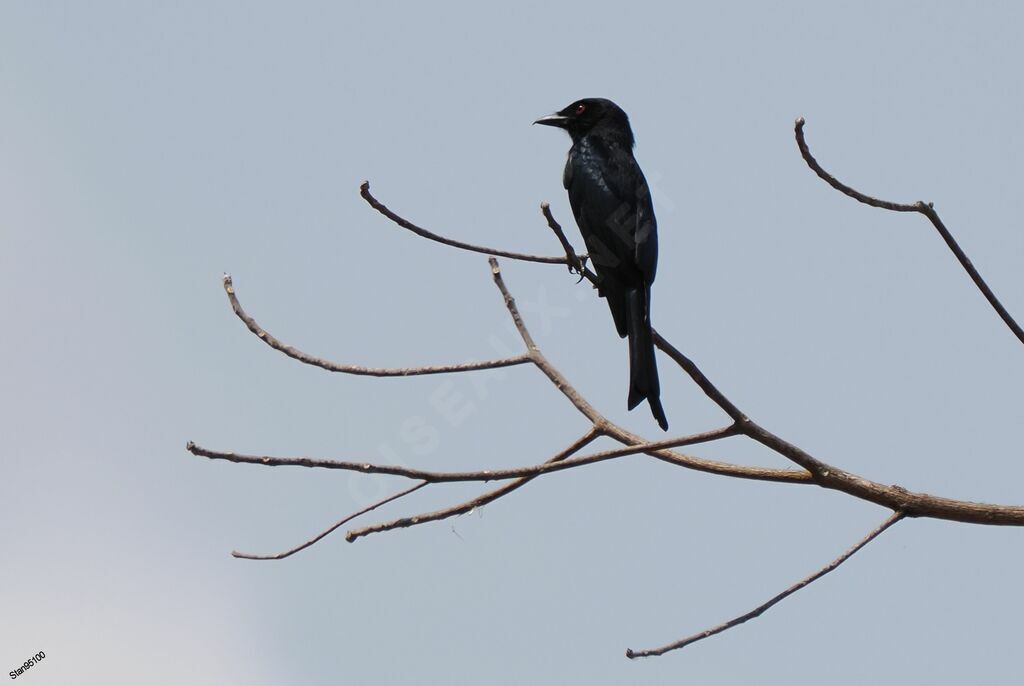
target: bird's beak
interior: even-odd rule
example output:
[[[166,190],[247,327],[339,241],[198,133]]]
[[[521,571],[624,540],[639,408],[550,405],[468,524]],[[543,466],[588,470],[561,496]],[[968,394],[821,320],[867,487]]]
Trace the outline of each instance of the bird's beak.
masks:
[[[539,124],[561,128],[565,128],[569,119],[567,116],[555,113],[541,118],[535,121],[534,124]]]

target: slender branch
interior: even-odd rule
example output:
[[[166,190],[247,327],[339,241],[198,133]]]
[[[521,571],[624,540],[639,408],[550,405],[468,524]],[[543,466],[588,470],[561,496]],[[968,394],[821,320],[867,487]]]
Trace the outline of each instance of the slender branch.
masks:
[[[597,275],[586,267],[585,262],[586,256],[578,255],[559,224],[551,212],[549,203],[541,202],[541,209],[549,227],[561,244],[565,252],[570,271],[579,274],[581,278],[585,278],[596,285],[598,281]]]
[[[528,330],[520,314],[513,298],[504,283],[497,259],[493,257],[489,257],[488,262],[490,266],[492,277],[502,296],[507,309],[519,334],[531,355],[531,360],[536,362],[532,355],[538,348]]]
[[[919,211],[929,219],[972,280],[998,315],[1020,341],[1024,344],[1024,330],[1010,314],[983,279],[970,260],[953,237],[931,204],[918,203],[920,207]]]
[[[336,363],[306,353],[282,342],[261,327],[242,307],[237,297],[231,276],[226,273],[223,278],[223,285],[235,314],[245,324],[248,329],[269,346],[300,362],[322,368],[328,371],[357,375],[384,377],[407,376],[463,372],[507,367],[531,362],[529,355],[523,354],[510,357],[490,360],[443,365],[402,368],[376,368]]]
[[[535,477],[531,476],[517,480],[477,497],[454,506],[431,512],[413,516],[400,518],[349,531],[345,539],[350,542],[367,535],[400,528],[410,527],[428,522],[441,520],[466,513],[496,500],[523,486]],[[601,435],[601,431],[593,425],[588,431],[563,450],[548,460],[551,464],[565,460]]]
[[[496,259],[492,257],[489,260],[493,280],[500,292],[518,333],[526,346],[532,361],[584,416],[592,422],[604,433],[608,430],[610,424],[606,418],[593,407],[543,355],[533,340],[503,279],[499,265]]]
[[[360,187],[360,194],[370,206],[396,224],[424,238],[463,250],[523,261],[550,264],[569,264],[566,257],[540,256],[502,250],[472,244],[445,237],[418,226],[396,214],[380,202],[370,193],[368,181],[364,181]]]
[[[232,556],[240,559],[263,560],[278,560],[286,558],[313,545],[350,521],[379,507],[403,497],[428,485],[425,481],[378,501],[364,508],[345,517],[314,537],[295,547],[279,553],[266,555],[259,555],[232,551]]]
[[[652,330],[655,345],[677,363],[692,379],[705,394],[733,419],[736,423],[741,425],[749,422],[749,418],[742,412],[715,386],[691,360],[662,337],[656,330]]]
[[[895,512],[881,524],[844,553],[811,575],[806,577],[752,610],[724,623],[697,633],[678,641],[657,648],[638,651],[627,649],[626,656],[631,659],[656,656],[685,647],[735,627],[759,616],[776,604],[834,570],[885,531],[904,517],[903,513]]]
[[[808,485],[814,482],[812,474],[804,470],[783,469],[757,466],[746,466],[712,460],[665,449],[655,449],[653,444],[645,444],[642,438],[615,425],[610,425],[607,435],[629,446],[648,446],[644,453],[661,461],[695,471],[742,479],[779,483]],[[738,428],[737,434],[743,433]]]
[[[927,517],[967,523],[990,525],[1024,526],[1024,506],[991,504],[952,499],[908,490],[902,486],[881,484],[821,461],[795,445],[772,433],[744,415],[700,372],[696,365],[655,333],[656,344],[684,369],[715,403],[731,414],[735,412],[737,417],[736,426],[742,434],[762,444],[807,470],[806,477],[800,481],[841,492],[914,517]],[[608,435],[618,438],[617,427],[612,426],[607,429]],[[677,463],[659,453],[650,453],[655,457]],[[702,469],[698,464],[680,464],[693,469]],[[634,442],[629,434],[620,439],[626,442]],[[747,475],[724,474],[754,478]]]
[[[811,153],[805,139],[803,130],[806,120],[800,116],[795,123],[795,131],[798,147],[803,158],[809,167],[821,178],[838,191],[862,203],[878,208],[899,212],[915,212],[919,209],[916,204],[910,204],[898,203],[875,198],[860,192],[844,184],[823,169]]]
[[[391,475],[433,483],[468,482],[487,482],[541,475],[605,461],[625,456],[671,448],[710,442],[738,434],[739,430],[734,424],[722,428],[690,435],[607,450],[558,462],[547,462],[530,466],[502,469],[449,472],[431,471],[395,465],[382,465],[373,463],[300,457],[279,457],[241,454],[207,449],[190,441],[186,447],[193,455],[238,463],[255,464],[263,466],[294,466],[332,469],[370,474]],[[724,463],[714,463],[722,466],[723,471],[730,468],[744,470],[741,466]]]
[[[805,139],[804,130],[805,120],[801,117],[795,121],[795,134],[800,153],[809,167],[832,187],[862,203],[878,208],[899,212],[917,212],[927,217],[979,290],[1006,325],[1020,341],[1024,344],[1024,330],[1008,312],[984,280],[942,221],[932,204],[921,201],[911,204],[896,203],[868,196],[839,181],[833,176],[823,169],[811,153]]]
[[[673,346],[654,330],[654,339],[656,346],[664,352],[683,369],[702,390],[713,401],[735,421],[739,432],[759,442],[789,459],[806,470],[820,482],[841,471],[822,461],[765,429],[749,418],[716,387],[690,359]]]
[[[814,457],[805,451],[773,434],[750,419],[716,387],[690,359],[673,346],[654,330],[654,339],[656,346],[664,352],[683,369],[704,392],[704,393],[734,420],[740,432],[770,448],[786,457],[815,476],[817,480],[826,479],[831,473],[841,471]]]

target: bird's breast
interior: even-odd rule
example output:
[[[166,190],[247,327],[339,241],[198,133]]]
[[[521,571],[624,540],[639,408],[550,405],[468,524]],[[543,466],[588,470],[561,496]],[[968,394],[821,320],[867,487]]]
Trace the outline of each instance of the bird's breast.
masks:
[[[610,162],[590,146],[581,146],[570,153],[564,178],[565,186],[568,190],[571,185],[579,189],[586,189],[586,193],[591,196],[614,195],[614,190],[610,184],[607,174],[610,170]]]

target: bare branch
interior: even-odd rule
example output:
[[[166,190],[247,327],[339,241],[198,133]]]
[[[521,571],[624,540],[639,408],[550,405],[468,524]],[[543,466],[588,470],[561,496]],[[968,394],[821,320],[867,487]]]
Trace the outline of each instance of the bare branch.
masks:
[[[286,558],[313,545],[350,521],[383,505],[398,499],[428,485],[428,482],[422,482],[376,502],[354,513],[350,514],[316,536],[293,548],[279,553],[267,555],[259,555],[232,551],[232,556],[242,559],[261,560],[277,560]]]
[[[815,476],[818,481],[840,471],[768,431],[750,419],[715,386],[692,361],[654,330],[653,335],[656,346],[664,352],[684,370],[704,392],[714,402],[734,420],[740,432],[757,441],[786,457]]]
[[[585,266],[586,255],[578,255],[565,234],[560,224],[556,221],[551,212],[549,203],[542,201],[541,206],[542,213],[551,229],[561,244],[565,252],[570,271],[574,272],[587,279],[592,283],[596,285],[598,281],[598,277]]]
[[[568,381],[546,358],[537,347],[524,323],[513,298],[507,288],[502,277],[499,265],[495,258],[491,257],[489,261],[494,282],[502,295],[506,306],[518,332],[527,347],[532,361],[552,382],[559,391],[563,393],[580,412],[604,433],[609,423]]]
[[[929,219],[974,283],[1003,321],[1020,341],[1024,344],[1024,330],[1009,313],[998,299],[948,230],[931,204],[918,203],[920,212]]]
[[[531,466],[503,469],[450,472],[431,471],[395,465],[382,465],[373,463],[300,457],[281,457],[249,455],[207,449],[190,441],[186,449],[197,456],[234,462],[267,466],[294,466],[332,469],[370,474],[398,476],[431,483],[470,482],[487,482],[541,475],[557,471],[561,471],[625,456],[656,451],[667,448],[711,442],[740,433],[734,424],[720,429],[648,443],[642,443],[595,453],[559,462],[547,462]],[[744,470],[741,466],[715,462],[725,468]],[[691,458],[703,462],[700,458]]]
[[[445,365],[402,368],[376,368],[336,363],[313,356],[282,342],[258,325],[256,321],[244,311],[237,297],[231,276],[226,273],[223,278],[223,285],[235,314],[247,327],[253,333],[271,347],[302,363],[322,368],[328,371],[356,375],[384,377],[407,376],[473,371],[500,368],[522,364],[532,361],[528,354],[492,360]]]
[[[520,314],[513,298],[504,283],[498,262],[494,257],[489,257],[488,260],[494,282],[502,295],[506,306],[517,330],[531,355],[531,360],[536,362],[532,355],[538,348],[528,330]]]
[[[795,136],[803,159],[814,172],[834,188],[864,204],[883,209],[899,212],[917,212],[928,218],[979,290],[1006,325],[1020,341],[1024,344],[1024,330],[1009,313],[995,295],[939,217],[932,204],[921,201],[911,204],[896,203],[875,198],[862,193],[842,183],[822,168],[811,154],[804,135],[805,120],[801,117],[795,121]]]
[[[818,459],[797,446],[774,434],[750,419],[733,405],[700,371],[694,363],[655,332],[655,343],[685,370],[716,404],[735,417],[738,430],[744,435],[762,444],[807,470],[803,479],[792,479],[831,489],[883,506],[890,510],[903,512],[906,516],[923,517],[986,525],[1024,526],[1024,506],[981,503],[959,500],[910,491],[900,486],[881,484],[833,466]],[[676,463],[677,453],[671,453],[672,458],[659,453],[651,453],[654,457]],[[714,471],[719,474],[744,478],[756,478],[751,475]],[[618,428],[613,425],[607,428],[608,435],[619,438]],[[703,471],[710,471],[697,464],[689,463],[680,465]],[[632,444],[634,438],[631,434],[619,440]],[[779,477],[764,480],[783,481]]]
[[[809,472],[819,483],[831,475],[842,471],[825,463],[768,431],[750,419],[717,388],[690,359],[664,339],[658,332],[654,330],[653,335],[655,344],[683,369],[706,394],[713,401],[735,421],[739,432],[759,442],[786,457]]]
[[[844,553],[810,576],[806,577],[761,605],[746,613],[724,623],[697,633],[683,639],[658,648],[639,651],[627,649],[626,656],[631,659],[656,656],[682,648],[735,627],[759,616],[776,604],[834,570],[886,530],[904,517],[902,513],[896,512]]]
[[[467,243],[442,236],[418,226],[396,214],[380,202],[370,193],[368,181],[364,181],[360,187],[360,194],[369,205],[396,224],[420,236],[439,243],[463,250],[523,261],[550,264],[568,264],[566,257],[540,256],[496,249]]]
[[[350,542],[367,535],[400,528],[404,528],[461,515],[498,499],[521,487],[536,477],[531,476],[519,479],[468,501],[451,507],[410,517],[405,517],[349,531],[346,535],[346,540]],[[597,427],[592,427],[589,431],[560,452],[547,461],[553,463],[565,460],[601,435]]]
[[[801,154],[808,166],[821,178],[838,191],[862,203],[878,208],[899,212],[914,212],[918,211],[916,204],[909,204],[897,203],[876,198],[862,193],[842,183],[822,168],[811,153],[805,139],[803,131],[805,119],[801,117],[795,121],[795,129],[798,146]]]
[[[814,484],[813,476],[805,470],[782,469],[756,466],[746,466],[712,460],[665,449],[657,449],[650,447],[658,444],[646,443],[639,437],[615,425],[609,425],[608,435],[630,446],[639,447],[648,446],[644,453],[664,462],[695,471],[742,479],[780,483],[801,484]],[[743,433],[738,428],[736,433]]]
[[[745,414],[738,409],[702,372],[692,361],[660,335],[656,330],[652,330],[654,342],[657,347],[668,355],[689,375],[702,391],[738,424],[743,424],[749,421]]]

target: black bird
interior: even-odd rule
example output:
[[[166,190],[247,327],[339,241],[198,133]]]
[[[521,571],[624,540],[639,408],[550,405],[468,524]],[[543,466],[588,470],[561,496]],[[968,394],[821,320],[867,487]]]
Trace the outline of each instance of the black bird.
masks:
[[[629,338],[630,378],[628,405],[630,411],[646,398],[660,427],[667,431],[668,425],[660,400],[660,390],[650,318],[650,299],[657,266],[657,231],[650,190],[643,174],[633,155],[634,138],[626,113],[609,99],[589,98],[576,101],[559,112],[539,119],[535,123],[566,129],[573,142],[562,178],[573,212],[598,277],[598,291],[607,301],[620,336]]]

